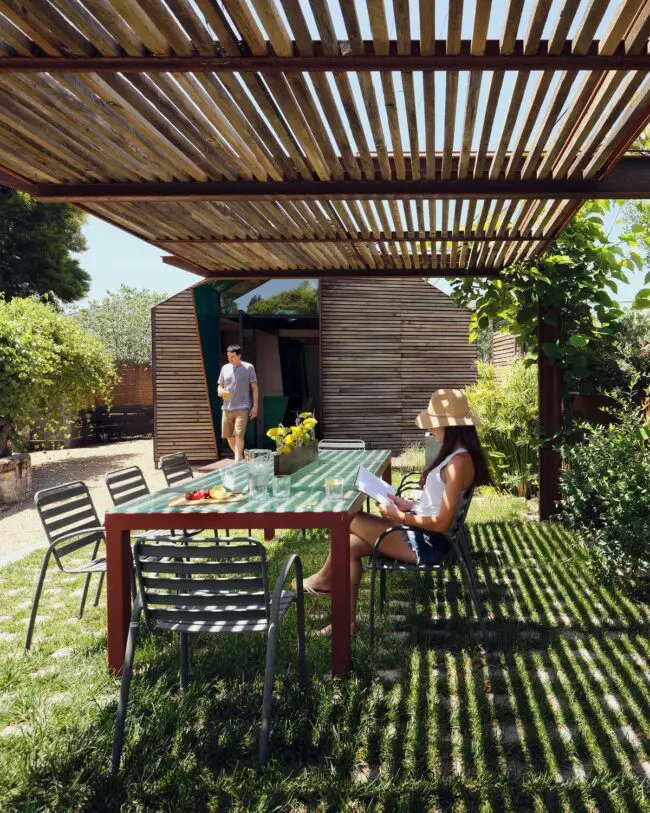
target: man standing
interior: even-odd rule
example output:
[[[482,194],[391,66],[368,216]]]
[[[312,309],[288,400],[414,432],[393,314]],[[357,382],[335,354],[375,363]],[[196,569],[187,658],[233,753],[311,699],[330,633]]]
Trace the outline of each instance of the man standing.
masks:
[[[242,460],[247,422],[257,417],[259,400],[259,390],[254,366],[241,358],[242,352],[240,345],[232,344],[227,347],[228,364],[222,367],[218,382],[218,396],[223,399],[222,416],[222,437],[226,439],[234,455],[235,462]]]

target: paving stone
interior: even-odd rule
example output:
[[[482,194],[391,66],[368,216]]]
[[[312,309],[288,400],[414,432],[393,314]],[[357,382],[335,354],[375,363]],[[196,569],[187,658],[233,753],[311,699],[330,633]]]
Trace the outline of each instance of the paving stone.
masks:
[[[377,678],[383,682],[383,683],[392,684],[396,683],[401,678],[402,674],[402,669],[386,669],[384,670],[377,670],[375,674]]]
[[[55,705],[66,702],[70,700],[70,692],[56,692],[49,695],[45,698],[45,703],[48,705]]]
[[[620,710],[621,706],[620,698],[613,694],[604,694],[603,701],[611,710],[616,711]]]
[[[69,647],[63,647],[53,652],[50,657],[54,659],[60,659],[68,657],[73,654],[73,648]]]
[[[515,723],[498,723],[498,727],[500,732],[500,735],[504,743],[509,745],[518,744],[520,741],[520,735]]]
[[[365,785],[369,782],[373,782],[377,779],[379,779],[379,767],[376,765],[370,765],[366,762],[362,762],[361,764],[355,765],[352,771],[352,781],[359,785]]]
[[[410,633],[407,631],[393,631],[387,633],[385,637],[393,641],[398,642],[404,642],[408,640]]]
[[[5,641],[10,641],[15,639],[18,635],[18,633],[8,632],[0,632],[0,642]]]
[[[635,772],[646,779],[650,779],[650,761],[640,761],[634,768]]]
[[[407,619],[407,615],[395,614],[391,614],[388,620],[394,624],[404,624]]]
[[[0,738],[5,738],[15,736],[25,736],[31,734],[33,731],[33,727],[26,724],[19,724],[17,725],[9,725],[0,729]]]
[[[47,665],[38,670],[29,674],[32,679],[37,679],[43,677],[45,677],[57,671],[57,668],[53,665]]]
[[[560,725],[555,729],[560,739],[564,742],[570,742],[574,739],[574,734],[571,728],[565,725]]]
[[[618,734],[619,738],[628,742],[636,749],[640,749],[640,741],[638,736],[634,730],[631,725],[626,725],[618,728]]]

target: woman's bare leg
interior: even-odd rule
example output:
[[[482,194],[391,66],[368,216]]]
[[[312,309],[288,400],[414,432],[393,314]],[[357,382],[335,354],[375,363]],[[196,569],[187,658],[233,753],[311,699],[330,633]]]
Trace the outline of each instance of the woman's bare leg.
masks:
[[[354,517],[351,523],[350,546],[351,615],[353,622],[353,630],[356,630],[356,611],[358,592],[362,574],[362,567],[361,560],[366,556],[370,556],[377,538],[381,533],[391,526],[392,522],[364,513],[360,513]],[[403,532],[394,532],[383,539],[381,546],[381,554],[406,562],[416,562],[416,557]],[[331,552],[320,570],[306,580],[307,585],[316,591],[331,591],[332,577]]]

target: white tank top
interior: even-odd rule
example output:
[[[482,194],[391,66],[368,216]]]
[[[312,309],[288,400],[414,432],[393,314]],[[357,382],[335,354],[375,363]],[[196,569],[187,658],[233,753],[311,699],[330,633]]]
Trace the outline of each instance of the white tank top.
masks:
[[[413,508],[414,513],[423,516],[437,516],[440,510],[443,495],[445,488],[445,484],[442,478],[442,471],[453,457],[459,454],[468,452],[463,448],[459,448],[454,451],[445,458],[428,474],[423,491],[419,500]]]

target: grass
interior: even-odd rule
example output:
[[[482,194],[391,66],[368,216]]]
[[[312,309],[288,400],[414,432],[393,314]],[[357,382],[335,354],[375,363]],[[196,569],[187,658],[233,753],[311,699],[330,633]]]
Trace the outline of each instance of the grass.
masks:
[[[323,640],[308,640],[310,687],[303,697],[296,682],[295,609],[282,624],[271,761],[264,770],[255,765],[264,660],[262,636],[196,636],[191,643],[192,685],[184,696],[178,690],[178,641],[170,635],[145,632],[136,662],[122,773],[112,780],[108,770],[118,686],[105,669],[104,604],[76,620],[81,580],[52,572],[46,586],[32,653],[23,655],[22,643],[40,558],[37,553],[0,571],[0,810],[5,811],[410,811],[650,811],[650,647],[647,634],[650,612],[608,585],[595,584],[577,540],[558,526],[520,521],[526,512],[520,501],[490,494],[476,504],[471,529],[489,628],[486,649],[480,646],[457,572],[419,579],[396,573],[389,579],[389,607],[375,655],[369,651],[365,624],[354,644],[354,673],[348,681],[333,681],[328,677],[329,643]],[[273,577],[288,552],[299,551],[309,574],[320,564],[328,546],[323,533],[282,533],[269,549]],[[307,603],[310,630],[327,622],[327,603],[313,599]],[[367,617],[367,583],[362,593],[362,617]]]

